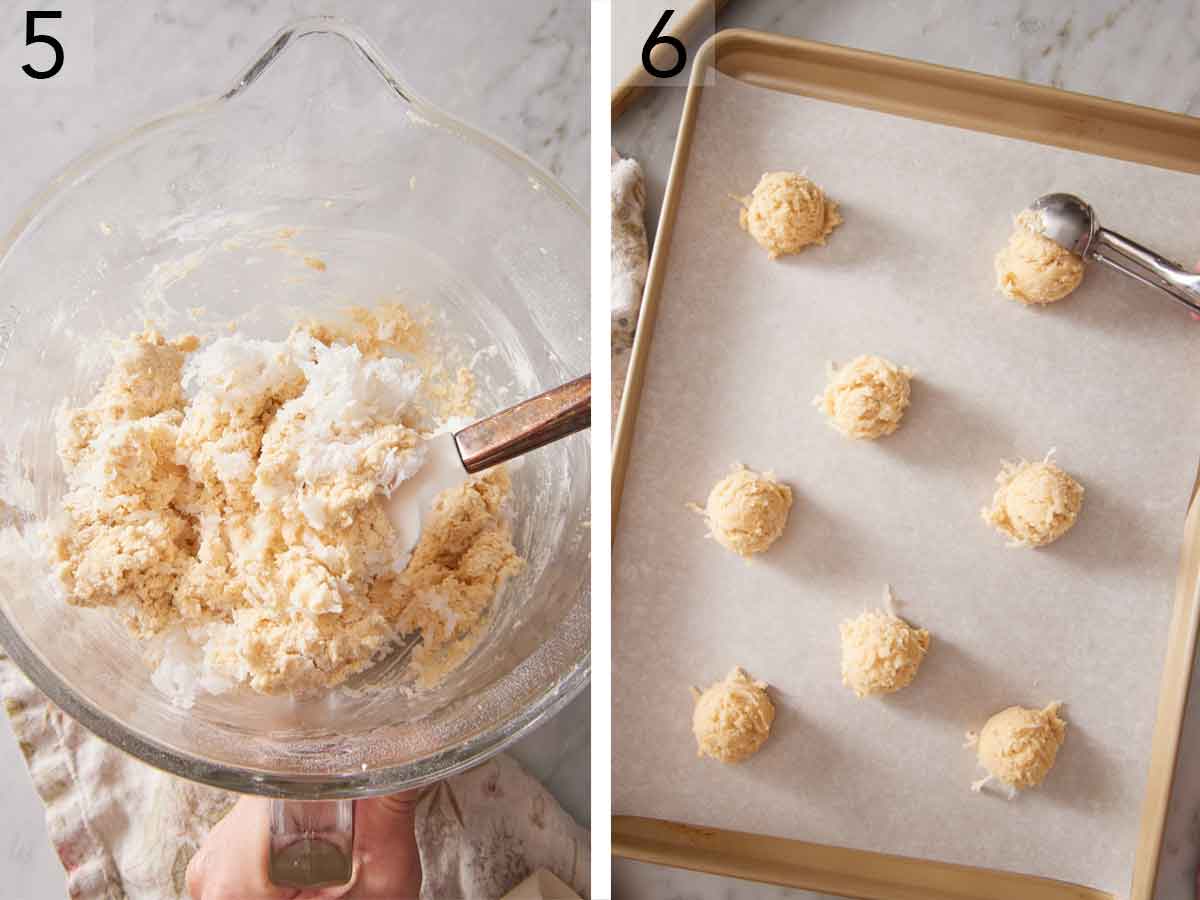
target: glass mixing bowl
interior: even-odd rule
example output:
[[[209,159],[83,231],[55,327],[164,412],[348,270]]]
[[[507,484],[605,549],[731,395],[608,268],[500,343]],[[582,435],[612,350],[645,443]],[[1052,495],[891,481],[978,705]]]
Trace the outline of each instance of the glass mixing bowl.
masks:
[[[295,800],[361,797],[419,785],[480,762],[555,712],[585,685],[589,672],[589,447],[586,433],[532,453],[513,475],[514,542],[530,564],[498,597],[486,635],[463,664],[435,689],[413,695],[396,687],[398,664],[378,666],[352,686],[315,700],[244,693],[202,696],[184,710],[153,687],[139,648],[109,611],[69,608],[48,591],[43,567],[29,549],[39,524],[55,512],[64,488],[53,435],[56,406],[86,402],[108,365],[108,339],[140,330],[148,318],[167,334],[211,330],[234,318],[247,335],[282,339],[297,316],[390,298],[433,310],[442,330],[464,346],[478,377],[482,415],[582,375],[588,363],[588,224],[582,209],[553,179],[522,155],[417,99],[358,30],[334,19],[310,19],[283,29],[226,93],[149,123],[81,158],[58,177],[17,222],[0,249],[0,416],[3,446],[1,488],[10,527],[0,565],[0,641],[28,677],[58,705],[107,741],[161,769],[222,788]]]

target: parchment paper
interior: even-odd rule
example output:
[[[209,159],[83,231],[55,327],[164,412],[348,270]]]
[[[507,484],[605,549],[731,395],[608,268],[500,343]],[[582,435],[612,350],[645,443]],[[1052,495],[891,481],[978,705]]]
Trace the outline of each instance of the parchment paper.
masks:
[[[752,88],[722,77],[703,97],[652,349],[614,551],[614,810],[1054,877],[1122,893],[1128,888],[1186,505],[1200,455],[1200,400],[1191,363],[1200,351],[1200,325],[1166,298],[1094,263],[1077,293],[1048,309],[1028,309],[996,292],[992,261],[1020,208],[1052,189],[1076,192],[1092,201],[1104,223],[1180,260],[1200,257],[1200,182],[1194,177]],[[1041,550],[1012,549],[980,519],[1002,459],[1039,458],[1051,449],[1087,489],[1080,521],[1062,541]],[[1057,765],[1043,786],[1014,799],[968,790],[980,773],[962,735],[1008,704],[1039,705],[1061,699],[1070,728]],[[934,644],[914,686],[889,698],[858,700],[840,683],[838,622],[878,604],[885,582],[894,585],[902,615],[932,631]],[[766,170],[804,169],[839,202],[846,222],[824,247],[773,262],[737,226],[737,202]],[[809,403],[825,384],[824,364],[874,352],[917,369],[912,405],[899,433],[875,444],[845,441]],[[796,490],[789,528],[773,549],[748,565],[705,538],[703,520],[684,506],[699,501],[735,461],[776,472]],[[695,756],[688,687],[721,679],[735,663],[770,683],[779,714],[766,748],[745,765],[727,766]]]

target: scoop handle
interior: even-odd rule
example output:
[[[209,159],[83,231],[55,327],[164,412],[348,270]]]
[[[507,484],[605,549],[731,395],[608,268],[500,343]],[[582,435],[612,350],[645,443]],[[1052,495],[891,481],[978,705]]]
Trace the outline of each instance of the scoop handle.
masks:
[[[588,374],[479,421],[456,433],[454,437],[464,468],[469,473],[476,473],[590,427],[591,397],[591,378]]]
[[[1088,255],[1152,287],[1157,288],[1193,312],[1200,314],[1200,276],[1144,246],[1118,233],[1105,229],[1099,229],[1088,251]]]
[[[353,800],[330,800],[316,801],[272,799],[269,811],[269,843],[268,876],[274,885],[304,889],[349,884],[353,874],[353,852],[355,819]]]

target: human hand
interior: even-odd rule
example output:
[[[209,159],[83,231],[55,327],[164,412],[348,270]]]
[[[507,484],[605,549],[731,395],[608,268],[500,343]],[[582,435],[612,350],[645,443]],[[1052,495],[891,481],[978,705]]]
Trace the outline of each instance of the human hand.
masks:
[[[324,900],[331,897],[347,900],[416,900],[421,888],[421,869],[415,834],[415,808],[419,791],[410,791],[355,802],[354,870],[349,884],[309,891],[272,885],[268,876],[269,831],[268,820],[269,799],[243,796],[226,817],[215,826],[188,865],[186,883],[191,900]]]

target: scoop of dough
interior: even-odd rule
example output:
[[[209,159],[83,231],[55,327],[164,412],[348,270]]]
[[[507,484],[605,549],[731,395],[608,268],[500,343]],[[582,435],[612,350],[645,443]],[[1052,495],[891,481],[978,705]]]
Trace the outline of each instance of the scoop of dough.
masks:
[[[1074,524],[1082,507],[1084,487],[1048,459],[1038,462],[1005,463],[996,479],[998,484],[991,506],[981,511],[984,520],[1022,546],[1043,546],[1061,538]]]
[[[845,436],[854,439],[873,440],[893,433],[898,427],[910,401],[912,371],[906,367],[899,367],[878,356],[862,355],[840,368],[830,364],[828,373],[829,381],[823,395],[816,397],[814,403],[826,417],[829,424]]]
[[[798,173],[784,171],[764,173],[750,196],[742,199],[743,207],[740,212],[739,223],[773,259],[781,255],[794,254],[814,243],[824,245],[826,238],[842,221],[837,204],[829,199],[818,185]]]
[[[698,756],[706,756],[725,763],[736,763],[744,760],[756,753],[767,739],[775,714],[774,706],[766,692],[767,684],[752,679],[741,667],[735,667],[725,680],[717,682],[701,693],[694,690],[693,730],[698,746]]]
[[[1043,781],[1053,766],[1059,749],[1064,741],[1067,723],[1057,715],[1062,704],[1055,702],[1040,710],[1012,706],[992,716],[974,741],[979,762],[992,776],[1010,787],[1025,789],[1035,787]]]
[[[842,646],[842,681],[860,697],[891,693],[910,685],[930,645],[930,634],[927,630],[914,628],[901,618],[881,610],[865,612],[855,619],[844,622],[840,627]]]
[[[1078,287],[1085,273],[1083,260],[1043,235],[1040,220],[1031,210],[1025,210],[1016,217],[1014,230],[1007,244],[995,257],[995,266],[999,288],[1007,296],[1026,304],[1046,304],[1062,299]]]
[[[787,485],[779,483],[771,472],[757,473],[739,464],[732,472],[713,487],[704,508],[694,507],[705,516],[711,535],[722,546],[744,557],[767,550],[783,532],[792,503],[792,491]]]

